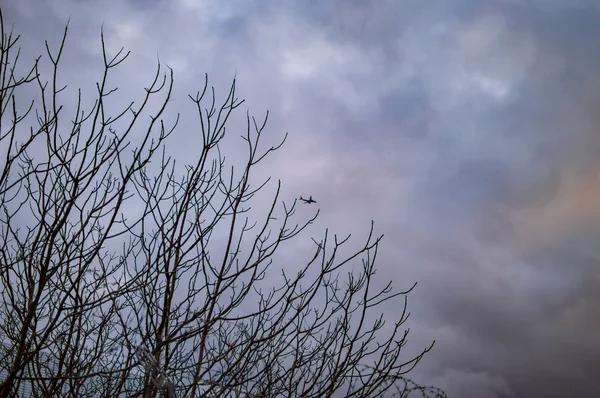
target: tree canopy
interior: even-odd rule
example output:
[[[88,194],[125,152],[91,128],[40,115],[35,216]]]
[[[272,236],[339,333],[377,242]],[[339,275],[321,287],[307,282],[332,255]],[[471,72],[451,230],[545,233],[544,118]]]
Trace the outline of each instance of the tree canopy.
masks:
[[[189,97],[197,112],[197,159],[181,168],[166,142],[177,139],[178,117],[166,117],[174,86],[173,71],[158,62],[154,79],[140,93],[127,93],[133,100],[117,112],[111,100],[122,93],[110,85],[110,77],[129,55],[123,50],[110,55],[101,34],[103,71],[92,106],[85,105],[80,90],[72,113],[64,106],[65,80],[58,74],[67,41],[67,27],[57,49],[46,43],[46,52],[31,65],[21,65],[18,36],[9,31],[0,16],[0,301],[0,398],[17,395],[99,397],[174,395],[178,397],[338,397],[408,396],[412,392],[426,396],[445,396],[439,389],[417,385],[406,376],[433,345],[413,357],[402,356],[407,337],[407,291],[395,291],[391,282],[381,288],[372,283],[380,238],[371,225],[366,238],[349,256],[339,253],[352,239],[333,236],[327,231],[314,244],[313,252],[293,254],[306,260],[301,268],[287,268],[277,255],[319,216],[299,221],[295,213],[298,201],[282,202],[278,183],[264,214],[253,212],[257,194],[271,182],[256,180],[253,173],[258,164],[283,145],[285,138],[262,149],[268,115],[260,120],[248,114],[239,144],[246,154],[242,167],[230,165],[222,144],[230,117],[245,102],[237,97],[235,79],[221,103],[207,76],[201,89]],[[398,302],[397,319],[384,319],[377,307],[387,301]]]

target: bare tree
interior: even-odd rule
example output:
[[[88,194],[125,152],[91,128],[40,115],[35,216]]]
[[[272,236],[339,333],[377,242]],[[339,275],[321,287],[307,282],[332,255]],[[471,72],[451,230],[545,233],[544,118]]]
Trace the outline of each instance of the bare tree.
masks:
[[[207,78],[201,91],[189,97],[197,110],[197,161],[180,169],[166,151],[165,142],[176,128],[178,119],[164,121],[173,86],[173,72],[159,64],[154,79],[139,100],[112,114],[108,103],[117,90],[109,85],[109,76],[129,55],[122,50],[113,56],[108,55],[102,34],[103,71],[93,105],[86,111],[80,91],[74,114],[67,114],[60,98],[65,87],[57,75],[67,36],[67,28],[56,50],[46,43],[46,54],[27,69],[19,66],[18,37],[7,31],[0,15],[0,150],[0,375],[0,398],[27,394],[37,397],[75,396],[79,397],[156,396],[163,390],[179,397],[335,397],[404,396],[418,390],[425,396],[443,396],[442,391],[418,386],[404,377],[432,347],[409,359],[401,356],[406,340],[406,292],[394,292],[391,283],[379,290],[372,283],[380,237],[373,236],[373,225],[365,242],[349,256],[339,254],[350,239],[324,234],[299,270],[282,266],[277,256],[281,246],[301,233],[319,214],[299,224],[293,221],[296,203],[288,204],[279,200],[279,183],[265,214],[250,209],[268,180],[255,185],[253,174],[256,165],[285,142],[260,150],[267,117],[260,121],[246,113],[246,128],[240,142],[247,149],[243,168],[230,168],[221,150],[229,117],[244,102],[236,97],[235,80],[220,107]],[[396,320],[384,320],[376,308],[388,300],[399,300],[401,312]],[[40,63],[45,60],[52,67],[46,76]],[[147,110],[151,103],[160,105],[154,113]]]

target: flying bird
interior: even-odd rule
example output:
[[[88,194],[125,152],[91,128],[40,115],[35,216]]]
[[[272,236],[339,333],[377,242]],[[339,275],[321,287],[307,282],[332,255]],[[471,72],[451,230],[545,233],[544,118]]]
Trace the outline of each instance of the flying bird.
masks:
[[[317,201],[313,200],[312,195],[308,198],[310,199],[306,199],[301,196],[300,197],[299,199],[305,203],[308,204],[317,203],[315,202]]]

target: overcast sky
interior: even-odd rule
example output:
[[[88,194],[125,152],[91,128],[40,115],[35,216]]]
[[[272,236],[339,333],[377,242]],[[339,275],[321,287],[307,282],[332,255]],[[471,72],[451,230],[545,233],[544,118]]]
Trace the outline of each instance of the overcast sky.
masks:
[[[176,85],[174,111],[194,111],[184,96],[201,87],[205,72],[222,95],[237,72],[239,93],[256,116],[270,110],[269,134],[273,142],[289,131],[289,141],[262,171],[282,179],[284,199],[313,194],[323,215],[310,232],[318,237],[325,226],[339,232],[366,233],[372,218],[378,232],[386,234],[378,260],[378,277],[392,279],[399,289],[420,283],[410,298],[412,347],[421,348],[434,339],[438,342],[413,375],[418,381],[439,386],[456,398],[555,397],[600,397],[600,117],[600,3],[596,0],[405,0],[304,0],[300,1],[236,0],[20,0],[2,2],[5,22],[13,25],[31,54],[42,51],[44,38],[56,46],[65,23],[71,16],[70,31],[62,78],[72,85],[90,89],[99,76],[99,35],[102,22],[110,50],[124,45],[133,54],[117,74],[124,102],[150,82],[157,56],[174,69]],[[182,159],[193,158],[195,149],[185,137],[195,127],[184,119],[170,146]],[[384,309],[392,321],[397,315],[393,307]]]

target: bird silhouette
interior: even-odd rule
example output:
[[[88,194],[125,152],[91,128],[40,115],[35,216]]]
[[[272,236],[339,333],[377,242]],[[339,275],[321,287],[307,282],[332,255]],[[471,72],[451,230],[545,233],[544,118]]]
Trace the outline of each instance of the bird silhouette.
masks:
[[[300,197],[299,199],[305,203],[308,204],[317,203],[314,199],[313,201],[312,195],[308,198],[310,199],[306,199],[301,196]]]

